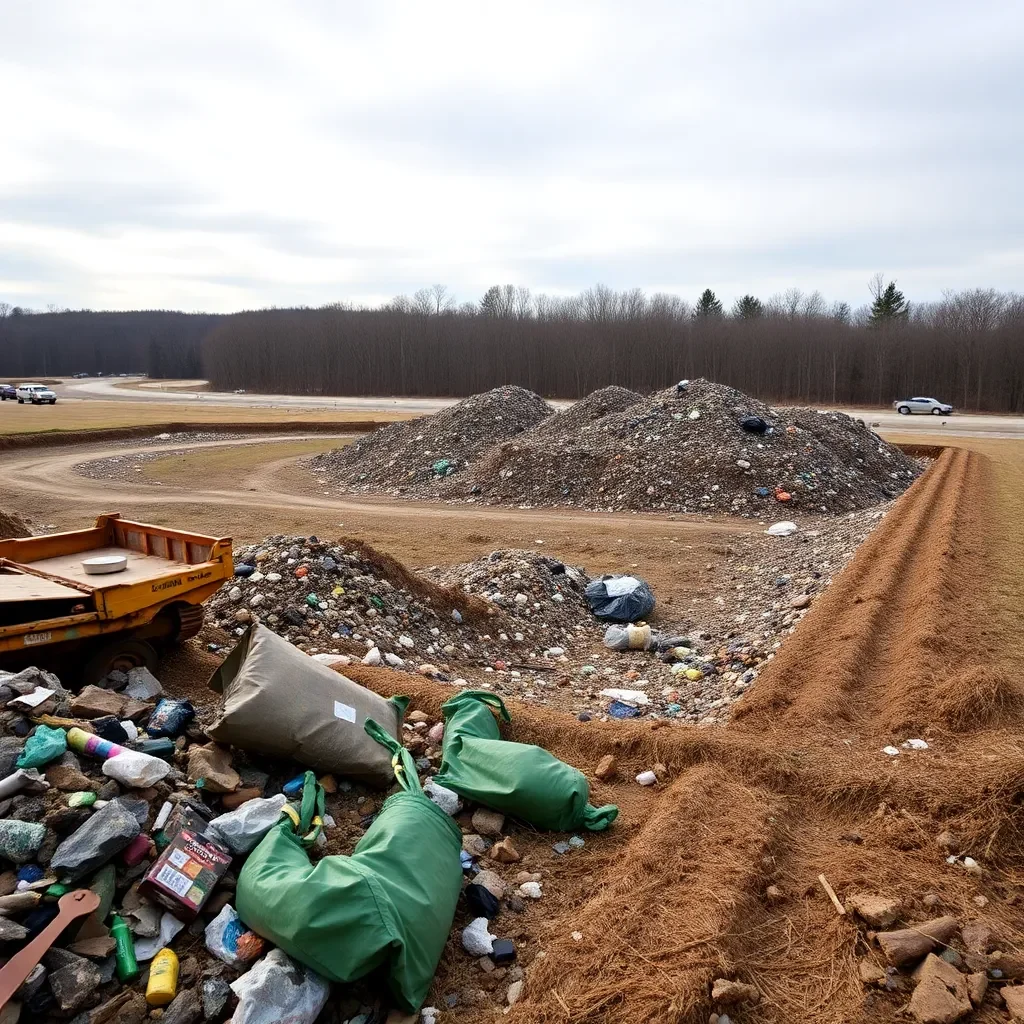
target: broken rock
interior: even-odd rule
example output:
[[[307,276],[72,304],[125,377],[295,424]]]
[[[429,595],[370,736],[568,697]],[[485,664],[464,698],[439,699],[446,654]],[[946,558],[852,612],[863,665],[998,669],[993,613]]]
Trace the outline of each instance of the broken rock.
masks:
[[[113,691],[101,688],[94,685],[87,685],[81,691],[71,702],[71,710],[73,715],[80,718],[93,719],[108,716],[120,717],[125,701],[120,695]]]
[[[909,928],[888,932],[879,933],[876,937],[888,963],[898,967],[921,959],[941,944],[946,944],[958,930],[958,922],[954,917],[948,916],[927,921]]]
[[[596,778],[602,781],[607,781],[614,777],[617,771],[617,761],[615,757],[609,754],[602,757],[597,766],[594,773]]]
[[[48,979],[50,987],[58,1006],[64,1011],[73,1011],[82,1006],[98,987],[101,981],[101,970],[88,960],[62,950],[59,960],[63,965],[50,972]]]
[[[987,976],[984,972],[977,972],[969,975],[967,979],[967,985],[968,995],[972,1005],[976,1008],[980,1006],[984,1000],[989,984]]]
[[[728,1006],[750,1003],[755,1004],[760,1000],[760,992],[756,986],[732,980],[719,978],[714,981],[711,995],[713,1002],[719,1005]]]
[[[203,746],[195,745],[189,750],[188,769],[188,778],[200,788],[212,793],[229,793],[238,788],[241,782],[240,776],[231,768],[231,757],[230,752],[214,743]]]
[[[94,814],[89,820],[59,845],[49,865],[61,878],[74,881],[104,864],[128,845],[142,831],[137,818],[121,803],[113,801]]]
[[[501,835],[504,826],[505,816],[498,812],[483,808],[479,808],[472,814],[472,826],[479,835],[493,837]]]
[[[1024,1021],[1024,985],[1018,985],[1004,987],[1001,991],[1001,995],[1013,1021]]]
[[[887,928],[896,921],[902,908],[900,902],[895,899],[863,893],[856,893],[846,898],[846,906],[851,909],[869,925],[876,929]]]
[[[506,837],[506,838],[494,844],[488,852],[488,856],[499,863],[512,863],[520,861],[520,855],[512,844],[511,839]]]
[[[909,1004],[909,1011],[920,1024],[951,1024],[972,1009],[966,979],[957,969],[939,957],[931,953],[915,973],[917,983]]]
[[[161,684],[144,665],[130,669],[127,673],[128,683],[124,691],[127,696],[139,701],[151,701],[153,698],[163,696],[163,689]]]

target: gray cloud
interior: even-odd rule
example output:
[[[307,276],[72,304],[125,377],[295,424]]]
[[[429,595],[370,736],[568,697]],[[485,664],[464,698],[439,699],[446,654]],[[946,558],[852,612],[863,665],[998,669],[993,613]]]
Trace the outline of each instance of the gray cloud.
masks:
[[[626,6],[609,0],[526,2],[515,10],[452,0],[435,8],[403,0],[346,4],[186,3],[160,9],[116,0],[100,5],[55,1],[9,9],[0,50],[0,88],[12,99],[0,172],[0,297],[31,305],[180,305],[215,309],[384,298],[441,279],[461,298],[476,298],[489,283],[510,280],[542,290],[574,291],[601,280],[616,287],[676,288],[689,297],[703,286],[767,294],[789,284],[860,304],[868,275],[883,268],[917,300],[935,299],[945,286],[1018,287],[1024,218],[1018,195],[1024,131],[1019,113],[1024,10],[997,0],[815,5],[811,0],[724,0],[708,9],[652,0]]]

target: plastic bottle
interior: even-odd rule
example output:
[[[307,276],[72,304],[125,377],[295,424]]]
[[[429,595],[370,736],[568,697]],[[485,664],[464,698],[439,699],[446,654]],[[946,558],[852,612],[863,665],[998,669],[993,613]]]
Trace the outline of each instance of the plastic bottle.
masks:
[[[146,999],[149,1006],[159,1007],[164,1006],[171,1002],[176,994],[179,972],[179,962],[175,953],[170,949],[165,947],[158,952],[152,962],[146,992]]]
[[[116,969],[119,980],[125,983],[133,981],[138,977],[140,973],[135,954],[133,937],[126,923],[118,915],[113,915],[111,919],[110,932],[116,943],[115,949]]]
[[[176,750],[175,742],[172,739],[165,737],[153,738],[139,741],[136,745],[136,749],[140,752],[153,756],[164,758],[173,756]]]

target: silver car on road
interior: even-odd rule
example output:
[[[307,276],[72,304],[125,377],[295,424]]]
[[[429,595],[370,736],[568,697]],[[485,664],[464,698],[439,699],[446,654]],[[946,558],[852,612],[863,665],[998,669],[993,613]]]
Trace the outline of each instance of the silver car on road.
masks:
[[[953,411],[953,406],[930,397],[915,397],[894,402],[894,407],[900,415],[909,415],[913,413],[924,413],[936,415],[950,415]]]

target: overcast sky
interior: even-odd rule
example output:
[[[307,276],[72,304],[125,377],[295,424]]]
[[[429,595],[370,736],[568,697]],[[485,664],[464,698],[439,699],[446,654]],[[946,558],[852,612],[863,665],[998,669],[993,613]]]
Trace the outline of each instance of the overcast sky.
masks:
[[[0,158],[0,299],[32,307],[167,308],[216,311],[341,300],[374,303],[434,282],[446,283],[460,301],[477,299],[490,284],[509,282],[552,293],[574,292],[595,283],[675,292],[691,300],[708,285],[727,301],[747,291],[764,297],[793,285],[860,305],[875,270],[894,276],[912,301],[936,298],[947,287],[1023,288],[1024,246],[1024,5],[1014,0],[793,0],[458,2],[122,2],[1,0],[0,93],[4,98]]]

